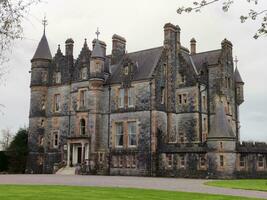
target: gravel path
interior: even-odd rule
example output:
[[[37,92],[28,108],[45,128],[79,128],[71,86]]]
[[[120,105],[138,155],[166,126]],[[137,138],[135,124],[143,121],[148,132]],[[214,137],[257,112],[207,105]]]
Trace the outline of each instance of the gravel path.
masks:
[[[202,184],[208,180],[200,179],[187,179],[165,178],[136,177],[114,176],[89,176],[55,175],[0,175],[0,184],[12,184],[51,185],[64,185],[87,186],[97,186],[118,187],[139,188],[156,189],[176,191],[193,192],[201,193],[218,194],[258,198],[267,199],[267,192],[233,189],[221,188],[213,187]]]

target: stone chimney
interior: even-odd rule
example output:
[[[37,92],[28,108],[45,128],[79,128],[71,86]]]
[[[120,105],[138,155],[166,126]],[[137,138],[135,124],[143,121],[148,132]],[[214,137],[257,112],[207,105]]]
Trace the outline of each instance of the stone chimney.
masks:
[[[72,38],[70,38],[66,40],[65,43],[65,56],[73,56],[73,50],[74,42]]]
[[[191,48],[190,52],[191,50],[191,55],[197,54],[196,53],[196,42],[195,38],[192,38],[190,41],[190,50]]]
[[[125,53],[126,49],[126,39],[116,34],[114,34],[112,38],[112,53],[111,64],[115,64],[119,62],[121,60]]]

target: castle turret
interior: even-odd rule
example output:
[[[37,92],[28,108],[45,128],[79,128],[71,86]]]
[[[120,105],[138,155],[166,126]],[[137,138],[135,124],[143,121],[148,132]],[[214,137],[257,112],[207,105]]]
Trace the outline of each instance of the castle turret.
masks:
[[[29,131],[29,136],[28,141],[29,145],[28,167],[27,165],[28,172],[35,173],[43,173],[43,168],[44,157],[43,155],[44,151],[43,147],[45,130],[46,122],[46,115],[47,95],[48,73],[48,67],[51,62],[52,58],[47,39],[45,33],[45,28],[43,35],[39,43],[35,53],[31,61],[32,64],[31,69],[31,93],[30,108]],[[44,20],[44,27],[46,24],[46,20]]]
[[[234,132],[228,120],[226,115],[225,110],[223,103],[220,98],[216,97],[216,105],[215,114],[211,122],[211,126],[210,131],[208,135],[207,142],[208,150],[208,158],[209,172],[210,176],[215,176],[219,177],[222,176],[224,177],[231,176],[235,169],[236,157],[235,151],[236,149],[236,137]]]

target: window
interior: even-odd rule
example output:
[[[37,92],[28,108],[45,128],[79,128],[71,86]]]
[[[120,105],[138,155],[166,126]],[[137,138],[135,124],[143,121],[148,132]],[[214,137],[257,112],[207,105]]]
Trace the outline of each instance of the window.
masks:
[[[185,83],[186,79],[185,75],[182,74],[181,77],[181,82],[184,83]]]
[[[258,158],[258,167],[262,167],[260,168],[264,167],[264,157],[261,155],[259,155]]]
[[[170,169],[173,165],[173,155],[172,154],[168,154],[166,155],[167,161],[167,165]]]
[[[85,105],[85,98],[86,94],[85,96],[86,92],[85,94],[86,91],[85,90],[81,90],[80,93],[80,107],[84,107]]]
[[[129,88],[128,91],[128,107],[133,107],[134,105],[134,101],[133,103],[134,99],[134,89],[133,88]]]
[[[103,152],[99,152],[98,155],[98,160],[100,164],[101,162],[101,165],[104,161],[104,157],[105,157]]]
[[[223,155],[220,155],[220,166],[223,167],[224,165],[224,159]]]
[[[182,95],[178,95],[179,103],[180,104],[182,104]]]
[[[230,103],[231,102],[227,102],[227,113],[230,114],[231,114]]]
[[[44,140],[43,136],[40,136],[39,139],[39,146],[43,146],[44,142]]]
[[[59,142],[59,136],[58,131],[55,131],[53,134],[53,144],[54,148],[58,148]]]
[[[185,141],[184,133],[180,133],[179,135],[180,141],[180,143],[184,143]]]
[[[189,95],[185,94],[179,94],[178,97],[178,101],[180,105],[185,104],[187,104],[188,100],[187,99],[188,97],[187,96]]]
[[[86,124],[85,119],[81,119],[80,122],[80,135],[85,135],[86,131]]]
[[[187,102],[187,94],[183,94],[183,103],[186,104]]]
[[[129,68],[130,67],[126,66],[124,68],[124,75],[128,75],[129,73]]]
[[[203,110],[207,110],[207,105],[206,96],[202,96],[202,98]]]
[[[128,122],[128,145],[129,147],[134,146],[138,145],[137,144],[137,139],[136,126],[136,122]]]
[[[60,95],[59,94],[55,94],[54,99],[54,111],[56,112],[60,111]]]
[[[120,89],[119,91],[119,95],[118,102],[120,108],[124,107],[124,89]]]
[[[87,78],[87,67],[83,67],[81,71],[81,78],[82,80],[86,80]]]
[[[55,75],[55,83],[57,84],[61,83],[61,73],[60,72],[56,72]]]
[[[207,130],[207,120],[205,116],[203,119],[203,131],[206,132]]]
[[[245,167],[245,156],[244,155],[240,155],[240,161],[239,159],[240,163],[240,165],[239,163],[240,167]]]
[[[123,147],[123,138],[124,140],[123,135],[123,123],[119,122],[121,123],[116,123],[116,135],[115,139],[116,137],[116,141],[115,143],[116,147]]]
[[[162,86],[160,94],[161,96],[160,95],[161,100],[161,104],[164,104],[165,100],[165,88],[163,87]]]
[[[180,155],[180,167],[183,168],[185,167],[185,156],[184,155]]]
[[[200,167],[205,167],[206,163],[206,160],[204,155],[201,155],[200,158]]]
[[[119,157],[119,167],[122,168],[123,166],[123,156],[121,154]]]

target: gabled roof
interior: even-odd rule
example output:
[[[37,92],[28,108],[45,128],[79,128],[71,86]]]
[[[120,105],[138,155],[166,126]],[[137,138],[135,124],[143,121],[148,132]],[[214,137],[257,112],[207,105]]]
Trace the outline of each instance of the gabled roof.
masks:
[[[215,113],[216,111],[213,122],[211,125],[210,131],[208,137],[209,138],[234,138],[235,136],[235,135],[231,126],[227,119],[224,106],[220,99],[216,102],[216,106]]]
[[[239,72],[238,68],[236,68],[235,71],[234,76],[236,84],[237,83],[244,83]]]
[[[32,60],[37,59],[44,59],[51,60],[52,58],[52,57],[48,43],[47,39],[45,35],[45,33],[44,33],[39,43],[35,53],[32,59]]]
[[[137,68],[133,76],[133,81],[140,80],[148,79],[151,78],[154,71],[159,61],[163,51],[163,46],[155,48],[140,51],[126,54],[125,56],[129,59],[135,64]],[[111,66],[112,72],[111,76],[110,83],[121,83],[123,79],[121,72],[123,67],[123,63],[121,61],[121,63],[114,65]]]

